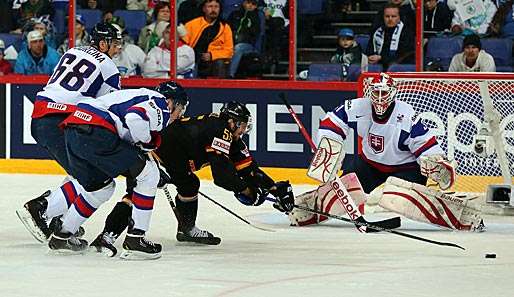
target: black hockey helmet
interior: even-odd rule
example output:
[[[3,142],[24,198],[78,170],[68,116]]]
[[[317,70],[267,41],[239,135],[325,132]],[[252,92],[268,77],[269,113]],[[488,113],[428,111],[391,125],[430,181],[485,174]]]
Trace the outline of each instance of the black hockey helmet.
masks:
[[[121,41],[122,37],[121,32],[115,28],[112,24],[103,22],[99,22],[101,23],[96,24],[92,30],[91,35],[91,44],[98,47],[101,40],[104,40],[110,45],[113,40],[117,40]]]
[[[179,105],[183,107],[183,111],[184,113],[189,103],[190,98],[189,97],[181,85],[173,81],[167,81],[159,84],[154,90],[158,92],[168,99],[172,99],[174,106]]]
[[[233,119],[236,124],[236,127],[239,127],[241,123],[247,123],[247,132],[251,130],[252,119],[250,112],[245,105],[239,102],[235,101],[225,102],[220,111],[220,115],[228,119]]]

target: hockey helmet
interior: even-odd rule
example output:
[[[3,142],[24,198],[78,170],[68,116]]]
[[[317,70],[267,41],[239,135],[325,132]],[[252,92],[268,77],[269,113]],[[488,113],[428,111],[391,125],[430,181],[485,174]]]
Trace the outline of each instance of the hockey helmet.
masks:
[[[117,40],[117,41],[121,42],[122,36],[122,32],[118,30],[111,24],[103,22],[99,22],[101,23],[96,24],[92,30],[91,35],[91,44],[95,46],[99,46],[100,40],[104,40],[110,45],[113,40]]]
[[[388,74],[384,73],[380,73],[378,77],[373,78],[371,85],[371,90],[370,97],[374,111],[379,116],[383,116],[394,101],[394,97],[396,93],[397,89],[394,81]]]
[[[159,84],[154,90],[158,92],[168,99],[172,99],[174,107],[180,106],[182,109],[182,114],[184,114],[186,110],[190,100],[188,96],[183,87],[179,84],[173,81],[167,81]]]
[[[247,123],[247,127],[244,133],[248,133],[252,127],[252,118],[250,112],[245,105],[239,102],[234,101],[230,101],[225,103],[224,104],[220,111],[220,115],[228,119],[233,119],[236,124],[236,127],[239,128],[242,123]]]

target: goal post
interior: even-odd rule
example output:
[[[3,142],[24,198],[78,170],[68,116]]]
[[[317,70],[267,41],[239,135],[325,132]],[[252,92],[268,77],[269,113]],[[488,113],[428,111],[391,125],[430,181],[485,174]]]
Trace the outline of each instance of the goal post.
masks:
[[[439,142],[449,159],[455,159],[459,165],[457,169],[458,177],[455,190],[470,192],[488,192],[487,198],[489,202],[496,202],[493,193],[497,189],[510,190],[510,196],[514,197],[511,190],[513,182],[511,177],[514,173],[514,74],[490,73],[449,73],[417,72],[415,73],[389,73],[397,83],[396,100],[404,101],[412,105],[416,112],[416,116],[435,132]],[[358,96],[368,96],[370,91],[369,85],[372,79],[378,73],[363,73],[359,80]],[[500,202],[514,206],[514,199],[507,198]],[[494,186],[489,185],[501,184]]]

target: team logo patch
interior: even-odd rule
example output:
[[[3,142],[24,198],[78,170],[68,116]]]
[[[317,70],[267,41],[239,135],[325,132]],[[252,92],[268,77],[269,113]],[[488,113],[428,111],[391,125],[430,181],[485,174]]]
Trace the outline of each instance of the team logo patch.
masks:
[[[228,142],[222,139],[216,137],[215,136],[211,145],[212,148],[228,155],[230,150],[230,142]]]
[[[63,111],[65,111],[67,108],[66,104],[57,103],[53,102],[48,102],[47,107],[47,108],[52,109]]]
[[[370,146],[374,152],[375,153],[380,153],[384,151],[384,137],[379,135],[374,135],[376,134],[369,133],[368,137],[368,141]]]

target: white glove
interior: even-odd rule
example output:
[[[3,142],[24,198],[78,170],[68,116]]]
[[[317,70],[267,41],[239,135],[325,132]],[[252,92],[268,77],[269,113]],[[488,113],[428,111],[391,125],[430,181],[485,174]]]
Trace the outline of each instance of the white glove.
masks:
[[[429,156],[421,156],[420,158],[421,174],[437,182],[441,190],[446,190],[450,188],[454,183],[456,178],[455,169],[457,165],[456,161],[452,160],[451,161],[447,160],[444,156],[440,155],[433,155]]]
[[[181,23],[181,24],[177,26],[177,30],[176,30],[179,37],[182,38],[188,34],[186,33],[188,33],[186,28],[184,24]]]

